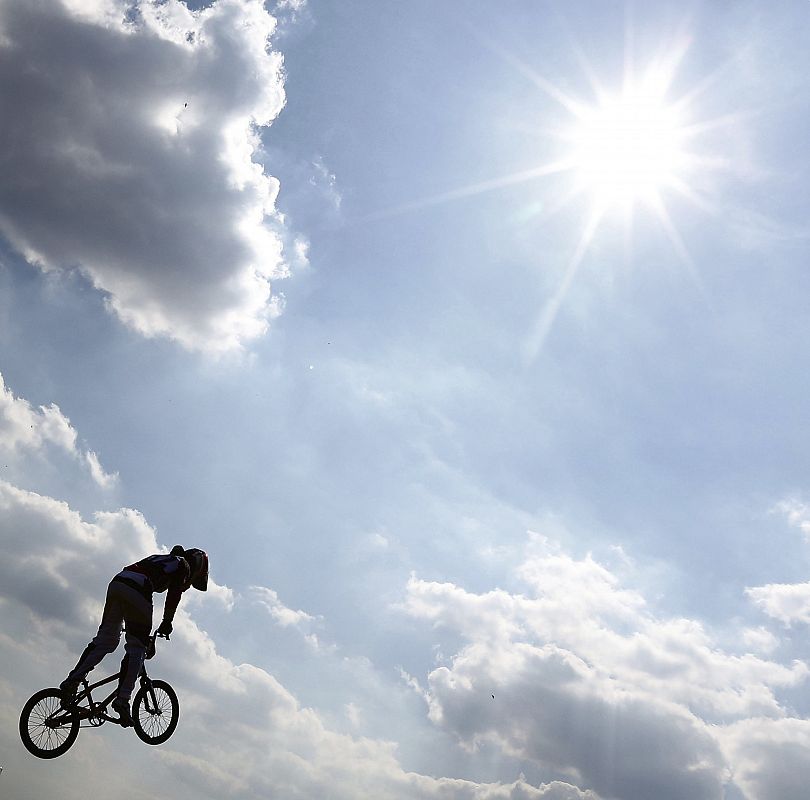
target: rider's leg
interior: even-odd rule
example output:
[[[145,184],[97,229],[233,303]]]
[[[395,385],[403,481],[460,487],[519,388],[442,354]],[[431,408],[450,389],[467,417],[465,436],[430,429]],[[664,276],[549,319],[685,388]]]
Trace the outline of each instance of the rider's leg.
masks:
[[[127,617],[126,622],[127,631],[125,648],[126,652],[122,665],[117,695],[112,704],[112,708],[119,716],[120,723],[124,728],[133,725],[130,708],[130,697],[142,667],[147,647],[151,626],[151,602],[148,607],[148,619],[144,619],[142,613]]]
[[[111,582],[108,588],[101,623],[95,637],[88,645],[80,657],[76,665],[63,683],[64,688],[73,688],[74,692],[79,683],[103,658],[107,654],[114,651],[118,645],[124,616],[120,597],[115,582]]]
[[[133,725],[131,715],[129,698],[142,667],[151,628],[152,610],[151,594],[145,595],[128,584],[117,581],[111,591],[117,598],[126,627],[126,655],[122,662],[117,695],[112,704],[112,708],[119,716],[119,722],[124,728]]]
[[[138,602],[128,603],[124,610],[126,625],[125,656],[122,662],[121,676],[119,680],[118,697],[128,701],[140,674],[147,648],[152,622],[152,603],[139,595]]]

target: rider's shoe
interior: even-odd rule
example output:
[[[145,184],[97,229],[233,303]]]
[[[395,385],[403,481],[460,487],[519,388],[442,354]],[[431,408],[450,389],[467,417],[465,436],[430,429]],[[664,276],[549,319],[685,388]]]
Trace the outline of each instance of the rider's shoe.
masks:
[[[79,684],[79,682],[67,679],[60,684],[59,688],[61,692],[60,705],[63,709],[71,709],[75,704],[76,696]]]
[[[119,720],[122,727],[129,727],[133,725],[133,721],[131,716],[129,699],[121,697],[116,697],[112,703],[112,708],[119,716]]]

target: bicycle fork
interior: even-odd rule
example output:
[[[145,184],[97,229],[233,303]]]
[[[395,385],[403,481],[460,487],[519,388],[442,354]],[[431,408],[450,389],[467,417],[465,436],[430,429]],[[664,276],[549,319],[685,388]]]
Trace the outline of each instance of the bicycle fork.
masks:
[[[158,711],[158,705],[152,681],[144,671],[140,679],[140,686],[145,692],[144,702],[145,710],[151,714],[156,714]]]

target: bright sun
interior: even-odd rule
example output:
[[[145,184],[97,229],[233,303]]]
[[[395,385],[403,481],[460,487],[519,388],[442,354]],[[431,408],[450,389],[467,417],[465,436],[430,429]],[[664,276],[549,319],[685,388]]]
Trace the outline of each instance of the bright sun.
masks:
[[[655,202],[661,191],[676,184],[685,167],[683,123],[675,105],[668,102],[660,86],[648,80],[635,85],[631,83],[615,96],[603,96],[595,106],[578,108],[576,124],[569,135],[571,164],[578,190],[590,193],[603,212],[616,205],[633,205],[638,201]]]
[[[572,251],[557,291],[549,297],[523,347],[526,361],[534,360],[545,340],[600,227],[611,215],[623,217],[628,254],[632,257],[632,234],[636,208],[642,208],[660,226],[683,265],[699,283],[699,275],[667,204],[674,194],[704,210],[712,210],[712,205],[698,188],[703,172],[729,168],[725,160],[700,151],[699,137],[706,131],[737,124],[741,115],[728,114],[712,119],[693,119],[693,103],[712,82],[710,76],[673,98],[676,73],[690,41],[684,34],[658,53],[643,71],[633,65],[632,46],[625,51],[624,79],[620,89],[610,93],[588,63],[583,64],[596,99],[592,102],[573,96],[491,41],[482,41],[568,113],[565,121],[553,121],[553,111],[545,110],[539,135],[560,145],[552,159],[531,168],[456,189],[384,212],[383,217],[555,175],[569,177],[567,191],[563,180],[555,185],[563,191],[548,206],[550,215],[573,202],[585,199],[583,224],[578,238],[572,243]]]
[[[587,70],[597,97],[592,104],[570,95],[506,54],[507,58],[570,114],[567,125],[553,129],[554,138],[561,138],[561,149],[557,159],[524,174],[526,180],[555,173],[571,175],[571,187],[562,204],[583,196],[587,200],[585,221],[557,291],[548,299],[524,345],[526,360],[532,360],[542,347],[602,221],[617,211],[624,218],[626,235],[631,232],[636,207],[643,207],[659,223],[684,266],[699,283],[699,276],[667,205],[670,195],[676,194],[705,209],[710,206],[694,185],[703,170],[723,168],[724,162],[697,153],[697,138],[706,130],[733,122],[737,115],[696,122],[691,118],[692,103],[710,82],[704,81],[674,98],[670,95],[679,63],[689,46],[686,38],[664,51],[643,71],[636,70],[626,55],[624,80],[621,89],[612,93],[605,91],[591,69]]]

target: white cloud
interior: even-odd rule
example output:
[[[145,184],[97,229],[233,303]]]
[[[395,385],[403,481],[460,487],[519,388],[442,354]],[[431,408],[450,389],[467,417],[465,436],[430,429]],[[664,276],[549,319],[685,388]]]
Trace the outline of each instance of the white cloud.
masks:
[[[797,623],[810,623],[810,582],[795,584],[771,584],[747,588],[746,593],[752,601],[763,613],[787,626]],[[806,541],[810,541],[810,506],[796,497],[791,497],[778,502],[772,511],[784,516],[790,526],[800,530]]]
[[[797,622],[810,623],[810,582],[799,584],[771,584],[746,589],[746,593],[759,608],[767,615],[787,625]]]
[[[307,5],[307,0],[278,0],[275,7],[280,10],[285,10],[300,11]]]
[[[810,507],[802,501],[795,497],[782,500],[774,507],[774,511],[783,515],[791,526],[798,528],[802,533],[806,539],[810,541]]]
[[[223,0],[195,13],[179,0],[146,0],[136,5],[120,0],[0,0],[0,103],[6,111],[0,135],[0,152],[6,153],[0,184],[0,231],[28,260],[44,269],[77,267],[105,294],[110,308],[126,323],[146,336],[168,336],[193,349],[224,352],[262,334],[279,305],[271,297],[270,280],[286,275],[280,220],[274,207],[279,183],[252,160],[260,146],[257,127],[269,125],[284,105],[282,58],[267,45],[276,23],[259,0]]]
[[[373,550],[387,550],[390,548],[391,544],[389,540],[385,535],[378,531],[376,531],[368,535],[367,540],[369,548]]]
[[[318,156],[312,163],[313,173],[310,179],[311,185],[320,189],[323,195],[335,211],[339,211],[342,203],[342,196],[337,185],[337,176],[327,168],[322,157]]]
[[[290,609],[281,602],[276,591],[270,588],[257,586],[252,586],[251,590],[257,603],[264,607],[275,621],[282,627],[298,627],[315,621],[315,617],[301,610]]]
[[[13,472],[18,462],[28,456],[40,454],[43,458],[47,453],[47,448],[52,447],[67,453],[85,464],[93,480],[103,489],[109,489],[117,483],[117,474],[108,474],[102,467],[96,454],[92,451],[84,451],[77,445],[78,435],[69,420],[54,403],[35,409],[26,399],[15,397],[0,373],[0,456],[4,470],[11,468]]]
[[[746,800],[779,800],[806,796],[810,777],[810,721],[801,719],[770,720],[766,719],[753,719],[740,722],[723,732],[722,738],[730,760],[737,765],[734,772],[734,781],[744,793]]]
[[[217,583],[210,575],[206,593],[202,595],[196,592],[191,592],[187,594],[187,598],[184,602],[188,608],[195,607],[213,601],[220,605],[226,611],[232,611],[236,604],[237,600],[236,594],[230,587]]]
[[[535,788],[522,780],[504,785],[429,777],[404,771],[396,759],[394,743],[332,732],[314,710],[301,707],[294,696],[266,671],[249,663],[237,664],[226,657],[189,614],[189,605],[182,603],[171,644],[164,643],[151,667],[152,674],[169,674],[181,697],[183,711],[179,730],[157,753],[149,778],[161,762],[166,768],[160,775],[164,792],[174,797],[220,797],[224,795],[252,800],[268,796],[306,799],[327,796],[340,800],[370,797],[435,800],[527,800],[598,800],[594,795],[561,782]],[[45,662],[35,672],[47,671],[54,682],[70,665],[65,662],[66,644],[78,649],[82,632],[88,639],[98,618],[105,582],[124,563],[158,547],[153,530],[138,513],[126,510],[98,515],[94,523],[87,522],[63,503],[0,483],[0,519],[3,547],[0,563],[0,601],[21,623],[16,637],[0,637],[0,652],[6,665],[36,658]],[[12,720],[21,701],[18,684],[30,686],[31,677],[6,668],[0,680],[0,717]],[[104,759],[84,766],[87,774],[66,783],[62,797],[79,799],[97,772],[119,771],[120,754],[109,752]],[[14,760],[8,785],[12,793],[23,785],[35,792],[40,777],[25,775]],[[7,725],[0,740],[8,750],[14,725]]]
[[[306,708],[275,676],[255,664],[234,662],[224,641],[215,641],[199,624],[210,610],[240,602],[239,593],[213,582],[209,595],[193,594],[181,603],[172,643],[163,645],[151,671],[170,678],[182,697],[182,724],[170,741],[152,754],[142,788],[161,787],[175,797],[230,797],[253,800],[271,795],[295,799],[385,797],[394,800],[628,800],[719,800],[730,771],[748,800],[772,800],[774,787],[794,788],[793,778],[779,774],[779,763],[789,763],[793,775],[807,778],[807,721],[790,718],[775,691],[803,681],[807,668],[722,651],[705,628],[693,620],[665,618],[650,611],[644,597],[590,555],[578,560],[536,536],[516,574],[526,590],[471,593],[453,584],[410,579],[403,607],[416,619],[433,622],[438,633],[448,628],[454,654],[420,681],[402,672],[403,679],[427,702],[429,718],[471,750],[495,747],[509,758],[531,764],[560,779],[537,787],[520,778],[510,783],[486,783],[407,772],[399,761],[395,742],[336,732],[316,709]],[[0,600],[4,621],[0,635],[0,750],[14,753],[14,720],[25,697],[41,685],[59,680],[95,629],[107,581],[124,564],[160,547],[153,529],[139,512],[129,509],[98,513],[89,521],[63,502],[0,480]],[[81,797],[113,770],[123,775],[144,753],[114,750],[109,730],[85,732],[68,760],[61,761],[65,800]],[[3,436],[19,449],[34,448],[45,459],[52,452],[28,432],[47,416],[7,392]],[[308,634],[318,617],[285,605],[273,589],[255,586],[245,598],[264,607],[278,624]],[[29,773],[14,756],[3,778],[12,791],[52,791],[51,773]],[[369,723],[359,698],[343,696],[343,722],[355,733]],[[79,437],[56,409],[43,427],[58,442],[75,442]],[[746,631],[745,640],[772,650],[774,635],[760,629]]]
[[[278,15],[286,24],[294,24],[298,22],[308,6],[307,0],[278,0],[275,4],[274,13]]]
[[[39,450],[49,443],[71,453],[75,452],[77,435],[69,421],[55,404],[41,406],[37,411],[26,400],[15,397],[0,374],[0,446],[5,454],[23,450]]]
[[[424,693],[432,720],[471,749],[492,743],[508,754],[572,776],[573,782],[606,796],[632,800],[639,797],[717,800],[729,769],[718,734],[746,718],[783,720],[789,713],[778,700],[778,689],[795,686],[807,679],[808,667],[800,662],[785,665],[749,654],[723,652],[699,621],[655,616],[638,592],[623,587],[617,576],[588,556],[578,561],[535,537],[529,555],[516,573],[530,590],[526,594],[497,590],[475,594],[451,584],[410,579],[403,608],[414,617],[431,621],[440,635],[446,630],[462,642],[449,662],[431,670]],[[774,650],[774,637],[767,631],[749,631],[748,639],[762,652]],[[755,765],[733,762],[730,766],[756,771]],[[417,691],[423,691],[417,682],[405,676]]]
[[[451,628],[472,642],[485,641],[508,649],[516,642],[553,642],[581,656],[587,663],[598,664],[607,675],[622,675],[627,683],[675,701],[708,718],[733,718],[756,714],[780,715],[780,710],[772,688],[795,685],[804,680],[809,670],[799,662],[788,667],[750,654],[732,655],[719,650],[699,622],[686,619],[660,619],[645,610],[641,596],[613,585],[590,557],[578,562],[567,556],[552,555],[547,558],[532,558],[519,571],[535,580],[547,575],[548,584],[532,584],[532,595],[515,595],[500,589],[481,594],[471,594],[453,585],[410,579],[405,607],[411,614]]]
[[[810,582],[797,584],[771,584],[746,588],[746,593],[754,603],[768,616],[788,626],[797,623],[810,623]],[[789,497],[774,505],[773,511],[784,516],[790,526],[799,530],[807,541],[810,541],[810,506],[797,497]]]
[[[58,794],[66,800],[79,800],[89,791],[103,795],[110,773],[135,786],[134,800],[156,795],[189,798],[230,796],[239,800],[256,800],[270,796],[307,800],[328,796],[336,800],[385,797],[394,800],[600,800],[597,796],[560,781],[534,787],[521,778],[511,783],[479,783],[462,779],[438,778],[405,771],[396,757],[396,743],[334,732],[314,709],[306,708],[271,674],[254,664],[233,662],[195,620],[214,605],[234,603],[234,592],[213,582],[213,595],[194,593],[181,602],[171,643],[162,643],[149,671],[154,675],[169,678],[181,697],[181,724],[171,740],[156,750],[141,748],[130,739],[127,747],[116,746],[119,730],[85,730],[70,754],[59,761],[54,770],[33,770],[16,739],[16,718],[26,697],[42,685],[57,683],[73,663],[98,622],[107,582],[122,566],[160,548],[154,530],[139,512],[129,509],[96,513],[90,522],[64,502],[0,481],[0,601],[3,623],[0,633],[0,751],[7,753],[3,783],[10,796]],[[282,625],[305,627],[317,618],[285,606],[273,590],[257,586],[255,596]],[[360,707],[350,701],[344,708],[351,722],[361,723]],[[116,669],[117,657],[112,655],[98,671]]]
[[[431,616],[474,640],[455,655],[449,667],[437,667],[428,677],[429,717],[473,748],[490,741],[509,754],[572,775],[575,781],[611,798],[666,797],[694,800],[718,797],[723,766],[717,746],[705,725],[681,705],[638,687],[625,677],[612,676],[603,662],[589,663],[584,657],[557,645],[537,642],[529,631],[530,608],[522,607],[525,599],[502,592],[479,596],[467,595],[446,585],[432,587],[411,581],[409,595],[419,595],[419,605],[410,604],[411,612],[424,617],[427,591],[436,590]],[[544,610],[537,606],[533,613],[541,616]],[[572,616],[572,628],[581,622]]]
[[[358,706],[354,703],[350,702],[350,703],[345,704],[344,708],[346,716],[352,728],[357,728],[359,725],[361,716],[361,712]]]
[[[118,481],[118,473],[111,474],[104,471],[95,452],[91,451],[86,451],[85,456],[91,474],[96,483],[103,488],[112,488]]]
[[[508,651],[480,645],[470,645],[455,657],[451,668],[439,667],[429,676],[430,718],[454,733],[471,748],[490,740],[512,755],[573,776],[574,781],[609,797],[628,798],[646,797],[715,800],[719,795],[724,766],[719,749],[708,727],[682,707],[611,678],[572,653],[551,645],[513,644]]]
[[[154,533],[139,513],[129,509],[112,512],[99,512],[93,522],[86,522],[63,502],[15,487],[4,481],[0,481],[0,538],[3,544],[3,555],[0,559],[0,582],[3,600],[17,603],[42,619],[74,625],[96,615],[109,579],[125,565],[155,550]]]
[[[748,628],[743,631],[743,642],[755,652],[767,654],[775,650],[779,643],[777,637],[766,628],[761,626],[757,628]]]

